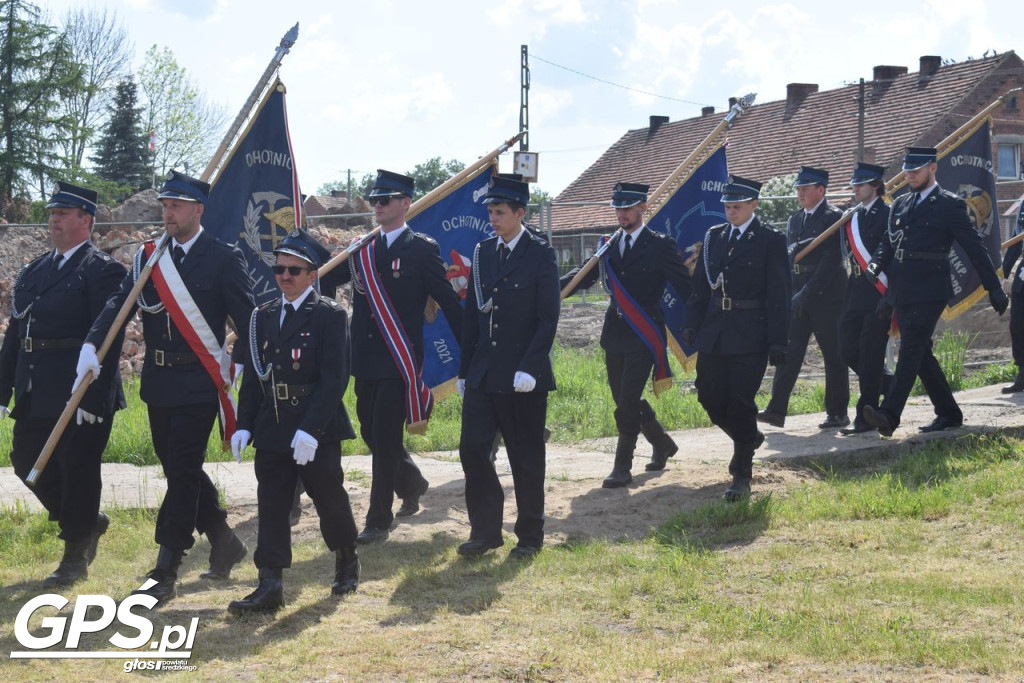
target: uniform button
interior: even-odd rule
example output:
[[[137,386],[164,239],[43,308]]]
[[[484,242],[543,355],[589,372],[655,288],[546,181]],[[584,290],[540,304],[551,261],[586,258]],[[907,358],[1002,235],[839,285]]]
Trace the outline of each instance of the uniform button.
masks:
[[[370,333],[366,336],[371,339],[373,338],[373,334],[371,333]]]
[[[276,364],[275,367],[275,369],[279,370],[281,369],[281,365],[280,364]]]
[[[499,310],[499,308],[496,304],[495,306],[494,304],[493,309],[495,311]]]
[[[498,329],[498,324],[494,323],[496,324],[492,324],[492,329]]]
[[[494,287],[493,290],[494,293],[497,293],[498,292],[498,288],[496,287]]]
[[[30,370],[34,370],[34,364],[30,364],[29,368]]]
[[[497,341],[492,341],[491,343],[492,347],[497,346]]]

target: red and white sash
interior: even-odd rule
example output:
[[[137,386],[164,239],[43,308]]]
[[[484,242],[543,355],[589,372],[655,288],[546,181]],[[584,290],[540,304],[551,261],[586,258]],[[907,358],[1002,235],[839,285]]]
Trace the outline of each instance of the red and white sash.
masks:
[[[850,246],[851,254],[863,272],[865,271],[872,258],[872,253],[865,247],[859,227],[858,217],[858,213],[854,212],[852,217],[845,227],[848,245]],[[880,271],[877,282],[874,285],[879,292],[884,295],[887,291],[888,281],[886,274]]]
[[[224,441],[228,444],[235,430],[236,418],[236,406],[234,397],[230,390],[231,382],[231,362],[225,344],[219,344],[215,335],[183,282],[167,248],[153,269],[151,276],[162,303],[173,322],[201,363],[217,390],[221,431]],[[145,242],[144,252],[147,259],[152,255],[156,245],[152,242]]]

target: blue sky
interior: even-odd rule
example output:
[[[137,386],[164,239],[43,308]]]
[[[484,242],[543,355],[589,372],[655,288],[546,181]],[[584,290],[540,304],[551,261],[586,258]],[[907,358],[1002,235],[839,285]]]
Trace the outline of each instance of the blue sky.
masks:
[[[527,44],[531,54],[530,149],[540,153],[539,187],[556,195],[627,130],[646,126],[650,115],[668,115],[672,121],[698,115],[703,104],[724,113],[728,97],[756,91],[759,103],[784,98],[787,82],[817,82],[823,90],[870,77],[873,65],[904,65],[916,72],[920,55],[933,54],[959,61],[991,51],[1021,50],[1021,11],[1017,0],[920,0],[915,3],[734,2],[701,4],[676,0],[525,0],[402,2],[391,0],[294,0],[288,3],[259,0],[45,0],[38,3],[58,18],[71,6],[104,6],[115,11],[135,42],[137,61],[153,43],[169,47],[201,88],[234,117],[268,63],[281,36],[298,20],[301,36],[279,72],[288,89],[288,107],[295,157],[305,192],[352,171],[355,178],[381,167],[402,172],[435,155],[470,162],[519,130],[520,45]],[[606,85],[546,63],[539,58],[630,88],[666,96],[659,98]],[[511,156],[502,160],[502,170],[511,170]]]

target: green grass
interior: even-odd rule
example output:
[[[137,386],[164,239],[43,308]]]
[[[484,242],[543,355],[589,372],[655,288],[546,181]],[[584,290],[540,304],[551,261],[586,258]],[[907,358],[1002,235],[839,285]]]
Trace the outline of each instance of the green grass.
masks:
[[[319,541],[299,540],[286,578],[287,606],[277,618],[238,620],[226,616],[225,603],[248,592],[256,579],[252,566],[240,567],[230,582],[214,585],[195,579],[205,560],[205,540],[186,560],[180,597],[157,614],[157,626],[201,618],[193,660],[204,680],[322,678],[380,679],[637,680],[883,680],[1016,679],[1024,668],[1024,607],[1019,594],[1024,575],[1024,443],[1011,437],[968,437],[930,444],[868,468],[861,462],[833,469],[818,480],[737,504],[680,502],[649,539],[621,542],[595,538],[546,548],[533,563],[505,561],[507,547],[473,562],[459,558],[449,534],[361,549],[363,581],[358,592],[341,603],[324,597],[333,561]],[[9,624],[60,555],[54,527],[43,516],[19,509],[0,511],[0,622]],[[117,508],[100,556],[79,592],[125,596],[152,561],[152,513]],[[5,678],[50,680],[69,675],[67,663],[6,664]],[[109,678],[121,662],[83,661],[74,663],[74,676],[83,681]],[[106,648],[114,626],[82,642]],[[9,630],[0,633],[0,648],[16,649]]]

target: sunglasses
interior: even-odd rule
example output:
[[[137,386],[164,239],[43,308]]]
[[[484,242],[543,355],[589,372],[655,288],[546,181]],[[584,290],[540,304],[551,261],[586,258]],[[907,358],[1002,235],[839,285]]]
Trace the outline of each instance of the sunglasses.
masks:
[[[375,196],[368,199],[369,206],[374,206],[378,205],[385,207],[389,205],[392,200],[397,200],[401,199],[401,196]]]
[[[275,265],[271,267],[271,269],[275,276],[281,276],[287,271],[291,276],[296,277],[300,276],[304,272],[313,270],[312,268],[299,266],[293,266]]]

